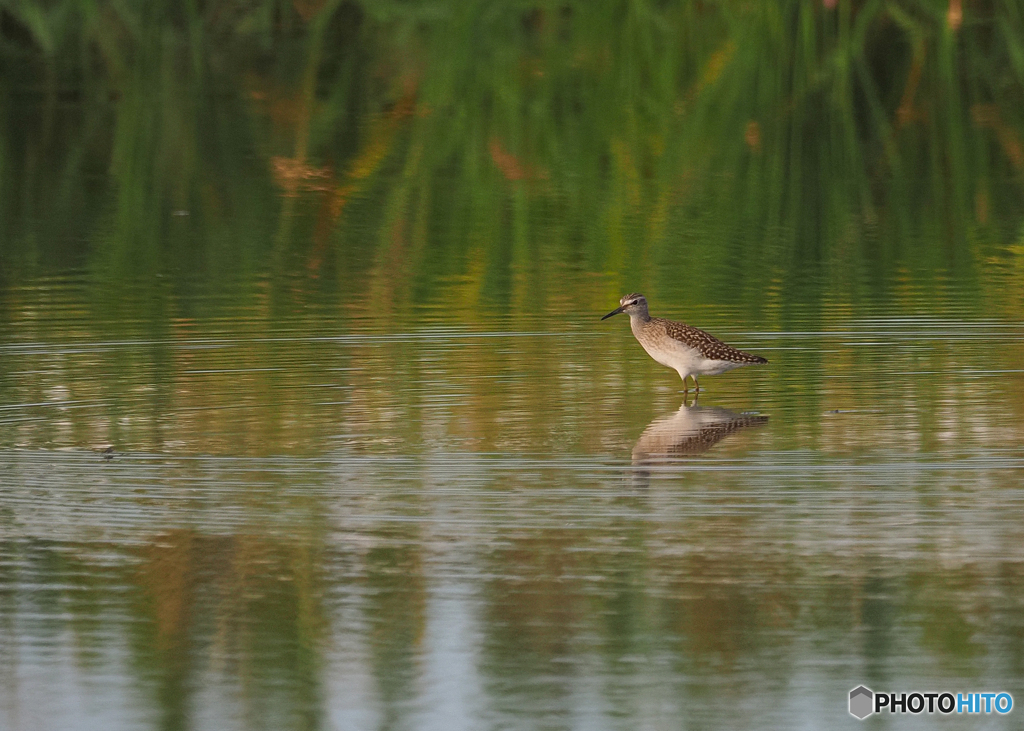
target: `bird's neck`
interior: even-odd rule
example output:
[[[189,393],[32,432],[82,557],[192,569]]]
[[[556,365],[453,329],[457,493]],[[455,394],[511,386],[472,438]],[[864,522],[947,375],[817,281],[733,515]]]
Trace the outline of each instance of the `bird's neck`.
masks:
[[[646,309],[635,313],[630,313],[631,325],[634,329],[650,321],[651,317]]]

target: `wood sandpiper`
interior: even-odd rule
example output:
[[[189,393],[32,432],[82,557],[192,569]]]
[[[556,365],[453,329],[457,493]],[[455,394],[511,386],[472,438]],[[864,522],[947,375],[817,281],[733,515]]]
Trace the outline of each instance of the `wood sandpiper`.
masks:
[[[656,361],[677,371],[684,382],[684,393],[688,392],[687,377],[693,377],[695,391],[700,391],[697,375],[716,375],[741,366],[768,363],[765,358],[739,350],[722,342],[708,333],[695,327],[662,318],[649,316],[647,299],[641,294],[631,293],[621,298],[619,307],[601,318],[603,320],[623,312],[629,315],[632,332],[646,352]]]

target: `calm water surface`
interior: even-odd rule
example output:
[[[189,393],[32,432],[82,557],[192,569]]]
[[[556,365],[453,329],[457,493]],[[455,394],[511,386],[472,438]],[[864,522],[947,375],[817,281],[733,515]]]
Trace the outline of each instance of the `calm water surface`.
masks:
[[[0,731],[337,731],[587,731],[868,728],[1024,728],[1024,22],[1018,2],[662,2],[532,2],[253,0],[0,2]],[[622,319],[599,320],[628,292],[645,292],[654,314],[687,321],[772,362],[701,380],[706,391],[684,401],[678,376],[647,358]],[[1010,715],[852,719],[847,694],[861,683],[878,691],[1012,692]]]
[[[892,690],[1008,691],[1024,703],[1024,330],[1014,318],[973,316],[972,294],[952,288],[939,302],[908,297],[897,306],[744,311],[722,303],[686,311],[652,300],[654,313],[688,320],[772,362],[704,380],[700,400],[683,400],[677,375],[647,359],[622,319],[599,322],[619,293],[601,281],[567,272],[562,295],[523,315],[434,306],[382,320],[368,304],[299,307],[283,315],[248,306],[206,318],[106,319],[91,309],[87,277],[44,278],[6,293],[0,359],[0,726],[13,729],[202,728],[470,729],[817,728],[857,723],[846,714],[846,693],[857,684]],[[1020,726],[1017,708],[1009,717],[944,719],[949,727]]]

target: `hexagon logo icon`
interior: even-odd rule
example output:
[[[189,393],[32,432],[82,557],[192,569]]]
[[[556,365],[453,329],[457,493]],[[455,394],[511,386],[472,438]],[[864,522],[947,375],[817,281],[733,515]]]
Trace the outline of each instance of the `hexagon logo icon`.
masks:
[[[858,719],[863,720],[873,713],[873,691],[862,685],[850,690],[849,697],[849,713]]]

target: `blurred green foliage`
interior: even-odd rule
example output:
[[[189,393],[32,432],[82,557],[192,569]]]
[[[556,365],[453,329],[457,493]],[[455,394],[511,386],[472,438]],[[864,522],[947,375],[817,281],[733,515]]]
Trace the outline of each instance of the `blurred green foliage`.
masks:
[[[701,2],[339,2],[335,0],[162,2],[0,0],[0,276],[9,281],[34,272],[86,269],[118,292],[161,272],[180,291],[253,291],[260,277],[289,277],[330,297],[344,297],[356,280],[395,310],[454,297],[512,307],[544,296],[551,264],[611,276],[602,300],[632,282],[680,300],[762,300],[773,288],[814,299],[813,282],[857,296],[909,270],[917,276],[974,276],[980,260],[1018,257],[1024,165],[1024,9],[1016,0]]]

